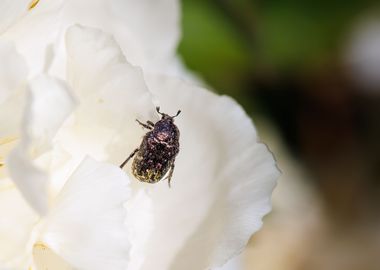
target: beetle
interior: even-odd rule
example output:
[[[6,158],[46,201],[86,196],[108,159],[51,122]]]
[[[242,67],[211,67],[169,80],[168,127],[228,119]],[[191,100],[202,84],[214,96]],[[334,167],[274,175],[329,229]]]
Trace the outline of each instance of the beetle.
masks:
[[[145,134],[139,147],[134,150],[120,166],[121,169],[126,165],[128,161],[134,157],[132,164],[132,174],[140,181],[148,183],[157,183],[166,175],[165,179],[168,179],[169,188],[175,165],[175,160],[180,148],[179,143],[180,131],[174,123],[174,118],[178,116],[182,110],[178,110],[177,114],[173,116],[160,112],[160,107],[156,107],[157,113],[161,115],[161,119],[155,123],[148,120],[145,124],[136,119],[139,124],[150,131]]]

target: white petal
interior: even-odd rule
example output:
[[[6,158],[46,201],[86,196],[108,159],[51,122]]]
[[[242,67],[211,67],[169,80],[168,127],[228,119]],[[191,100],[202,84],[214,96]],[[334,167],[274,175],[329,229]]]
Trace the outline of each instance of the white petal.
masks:
[[[29,8],[31,0],[2,0],[0,3],[0,33],[4,31],[24,15],[26,14]]]
[[[0,108],[0,169],[0,178],[4,178],[6,175],[4,168],[5,160],[17,140],[21,124],[22,110],[24,103],[24,88],[26,81],[27,70],[25,62],[20,54],[19,56],[12,43],[0,41]]]
[[[1,109],[0,118],[0,138],[3,139],[4,137],[15,136],[18,131],[21,118],[21,114],[23,105],[22,90],[26,82],[27,70],[25,61],[20,54],[19,55],[11,42],[0,41],[0,100]]]
[[[101,29],[106,32],[112,34],[120,45],[129,62],[135,65],[141,66],[145,69],[160,71],[164,70],[169,63],[173,60],[180,35],[179,8],[178,0],[158,0],[154,1],[146,0],[116,0],[112,1],[98,0],[70,0],[65,3],[63,14],[63,20],[67,25],[80,24]]]
[[[15,148],[10,154],[7,160],[6,166],[12,179],[25,198],[30,204],[38,213],[42,215],[46,214],[48,207],[48,188],[47,190],[48,177],[46,173],[36,167],[31,160],[26,154],[24,148],[20,145]]]
[[[25,62],[21,55],[17,53],[12,43],[3,41],[0,41],[0,55],[1,59],[0,68],[0,103],[3,103],[10,95],[15,94],[17,90],[21,88],[22,84],[25,82],[27,71]]]
[[[180,108],[183,113],[175,120],[181,132],[180,142],[181,146],[172,181],[172,189],[168,188],[165,182],[154,185],[150,190],[150,195],[153,201],[155,221],[154,230],[145,247],[146,258],[142,270],[154,269],[206,269],[221,265],[233,256],[242,251],[251,235],[261,227],[263,216],[270,211],[270,196],[279,174],[272,156],[265,145],[258,143],[255,129],[250,120],[238,104],[228,97],[218,96],[208,91],[187,85],[175,79],[157,77],[148,79],[148,85],[160,101],[162,111],[173,115]]]
[[[50,147],[51,141],[63,123],[73,110],[75,105],[75,101],[73,97],[64,82],[58,80],[44,75],[41,75],[30,82],[30,91],[31,95],[26,112],[25,127],[26,137],[32,144],[33,152],[36,156]]]
[[[174,55],[179,41],[180,33],[180,9],[178,0],[158,0],[154,1],[146,0],[126,0],[122,1],[114,1],[110,8],[112,16],[118,19],[114,23],[112,31],[116,39],[121,46],[129,61],[135,64],[140,65],[146,70],[163,71],[170,62],[175,60]],[[127,25],[132,38],[136,42],[136,46],[142,50],[142,59],[137,58],[135,54],[130,54],[128,38],[125,36],[124,25]]]
[[[31,77],[33,77],[40,73],[46,71],[46,61],[45,57],[48,52],[49,54],[48,47],[58,41],[61,33],[61,16],[60,12],[63,0],[46,1],[28,0],[30,4],[35,4],[34,8],[30,10],[25,9],[26,12],[23,17],[18,20],[2,34],[2,38],[4,39],[13,41],[16,45],[17,50],[24,56],[30,70]]]
[[[63,122],[67,118],[74,106],[74,101],[68,90],[63,83],[55,79],[41,75],[30,82],[30,88],[29,96],[24,114],[23,129],[19,145],[13,150],[8,159],[9,171],[11,177],[27,200],[40,214],[46,213],[48,205],[47,183],[48,179],[47,173],[36,166],[33,160],[45,151],[50,149],[52,139]]]
[[[239,256],[237,256],[228,261],[226,264],[221,267],[214,268],[213,270],[244,270],[245,268],[243,267],[242,260],[243,259],[241,255]]]
[[[129,244],[127,228],[124,224],[126,210],[123,206],[130,196],[129,181],[125,174],[117,167],[97,162],[87,157],[74,173],[65,185],[44,225],[41,241],[75,268],[84,270],[125,269],[128,261]]]
[[[17,140],[16,137],[5,137],[1,139],[0,140],[0,179],[2,179],[2,180],[8,177],[7,173],[5,169],[5,160],[8,155],[13,149],[17,144]]]
[[[74,137],[75,141],[68,138],[62,139],[62,141],[72,141],[71,146],[67,145],[69,152],[81,151],[101,159],[107,159],[120,164],[127,155],[137,147],[141,137],[144,132],[134,119],[139,119],[143,121],[157,119],[151,95],[146,86],[141,72],[127,63],[120,49],[111,37],[101,31],[84,27],[74,26],[67,31],[68,69],[69,82],[79,99],[81,104],[75,114],[75,122],[70,132],[66,137]],[[76,146],[75,142],[80,143],[80,147]]]
[[[131,245],[130,258],[130,262],[128,265],[128,270],[136,270],[140,268],[146,258],[144,251],[145,246],[150,237],[154,227],[154,218],[152,212],[153,207],[151,198],[148,196],[144,190],[139,190],[128,200],[127,207],[128,212],[126,224],[127,224],[129,231],[129,237]]]
[[[67,28],[74,24],[80,24],[101,29],[113,35],[121,47],[128,60],[135,65],[141,66],[146,69],[162,72],[175,62],[175,51],[179,40],[180,30],[178,0],[158,0],[154,1],[146,0],[115,0],[111,1],[101,0],[58,0],[54,1],[39,1],[38,5],[15,25],[5,33],[5,38],[15,41],[20,52],[25,55],[34,75],[43,71],[46,66],[44,57],[51,49],[57,57],[53,62],[52,75],[61,77],[65,58],[62,43],[64,34]],[[50,50],[46,47],[51,45]]]
[[[0,211],[1,215],[0,219],[0,269],[23,269],[26,268],[31,258],[29,253],[32,249],[28,244],[33,227],[38,220],[38,217],[30,207],[24,200],[18,190],[9,182],[7,187],[2,186],[0,190]],[[10,268],[5,268],[6,266]]]

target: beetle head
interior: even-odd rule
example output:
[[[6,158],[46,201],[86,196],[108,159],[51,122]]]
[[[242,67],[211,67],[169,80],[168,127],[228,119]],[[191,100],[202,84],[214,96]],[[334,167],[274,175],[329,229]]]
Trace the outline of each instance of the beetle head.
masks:
[[[178,110],[177,114],[173,116],[171,116],[167,114],[160,112],[160,107],[156,107],[157,114],[158,113],[163,117],[160,119],[172,119],[178,116],[181,112],[181,110]]]

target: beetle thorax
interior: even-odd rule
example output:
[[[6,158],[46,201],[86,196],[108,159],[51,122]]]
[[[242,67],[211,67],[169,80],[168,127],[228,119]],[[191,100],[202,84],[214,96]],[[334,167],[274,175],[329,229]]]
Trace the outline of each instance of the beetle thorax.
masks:
[[[177,136],[177,129],[173,122],[174,121],[170,118],[165,118],[167,119],[162,119],[156,123],[153,132],[154,136],[157,140],[162,142],[169,141],[176,138]]]
[[[156,138],[160,141],[166,141],[170,136],[170,134],[168,132],[164,131],[160,131],[156,133]]]

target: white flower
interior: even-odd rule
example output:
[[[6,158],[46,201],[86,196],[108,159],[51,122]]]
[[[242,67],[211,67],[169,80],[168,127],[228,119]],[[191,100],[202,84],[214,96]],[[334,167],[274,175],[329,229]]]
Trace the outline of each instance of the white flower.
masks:
[[[216,268],[241,251],[250,237],[262,224],[261,218],[270,210],[270,196],[278,174],[272,156],[264,145],[259,143],[254,126],[239,105],[229,97],[219,96],[169,75],[178,72],[174,51],[178,37],[176,1],[112,1],[77,1],[41,1],[25,13],[13,12],[1,26],[0,49],[0,71],[5,71],[0,77],[1,88],[0,103],[1,108],[0,147],[1,160],[0,197],[1,205],[0,242],[0,268],[11,269],[81,269],[176,270]],[[153,108],[158,104],[165,113],[174,114],[180,108],[182,113],[175,121],[181,133],[180,148],[170,190],[165,180],[153,185],[138,182],[127,169],[123,172],[117,167],[140,143],[144,132],[134,119],[157,121],[159,117]],[[20,1],[9,5],[30,5]],[[42,217],[30,209],[30,204]],[[88,26],[69,26],[80,23]]]
[[[129,182],[127,177],[116,167],[99,163],[87,158],[78,167],[68,180],[58,196],[53,200],[50,212],[47,216],[41,219],[29,208],[18,194],[16,189],[11,186],[0,193],[1,211],[3,220],[0,224],[0,235],[2,240],[0,244],[0,269],[60,269],[68,265],[77,269],[126,269],[130,245],[128,238],[128,232],[124,226],[125,212],[123,204],[130,196]]]
[[[378,11],[373,15],[368,14],[364,18],[360,18],[354,25],[348,41],[344,59],[348,68],[352,75],[352,78],[365,90],[371,91],[376,94],[378,92],[380,84],[380,21]]]
[[[176,72],[177,62],[175,51],[180,35],[179,27],[179,5],[177,0],[160,0],[156,1],[146,0],[115,0],[111,1],[99,0],[51,0],[47,1],[41,0],[8,0],[0,2],[1,18],[4,23],[0,23],[0,32],[4,38],[15,42],[18,51],[23,54],[29,66],[34,68],[30,73],[34,75],[49,68],[50,73],[60,78],[64,78],[65,71],[64,67],[65,59],[64,37],[67,28],[74,24],[78,24],[95,27],[113,35],[115,39],[130,63],[140,66],[146,71],[160,71],[164,69],[168,72]],[[35,3],[34,9],[28,10],[30,3]],[[9,22],[14,22],[11,26]],[[19,17],[23,18],[17,21]]]

